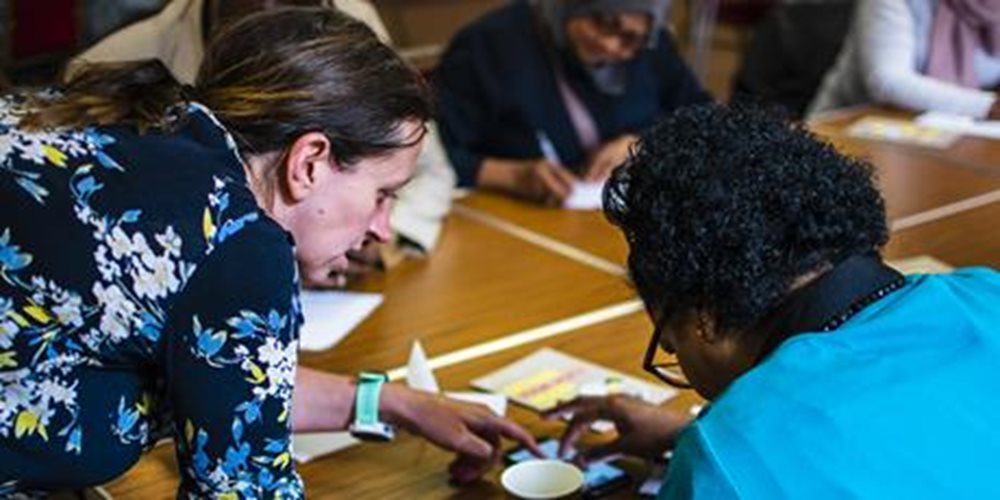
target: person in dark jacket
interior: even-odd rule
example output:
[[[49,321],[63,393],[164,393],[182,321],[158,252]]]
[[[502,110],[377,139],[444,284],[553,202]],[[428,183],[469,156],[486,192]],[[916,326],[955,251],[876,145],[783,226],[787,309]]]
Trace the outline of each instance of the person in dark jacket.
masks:
[[[477,186],[556,205],[568,195],[577,180],[601,181],[624,159],[637,134],[667,112],[684,105],[711,100],[681,58],[664,26],[667,0],[521,0],[494,11],[460,32],[450,44],[437,74],[441,136],[462,186]]]

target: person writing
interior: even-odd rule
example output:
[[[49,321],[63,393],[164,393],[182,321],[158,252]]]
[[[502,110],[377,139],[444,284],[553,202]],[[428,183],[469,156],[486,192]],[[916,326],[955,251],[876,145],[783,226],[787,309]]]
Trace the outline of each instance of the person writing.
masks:
[[[624,159],[638,132],[654,123],[655,119],[677,107],[711,100],[678,54],[663,22],[668,4],[665,0],[539,0],[532,2],[520,0],[491,12],[456,35],[447,50],[435,75],[439,98],[439,121],[442,139],[462,187],[476,186],[547,204],[559,205],[570,193],[575,181],[601,181]]]

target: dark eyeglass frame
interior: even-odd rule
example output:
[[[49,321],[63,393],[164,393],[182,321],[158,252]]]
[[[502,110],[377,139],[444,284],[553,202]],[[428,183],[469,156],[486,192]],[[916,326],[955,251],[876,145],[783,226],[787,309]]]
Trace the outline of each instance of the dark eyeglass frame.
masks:
[[[620,21],[617,16],[610,14],[595,13],[590,16],[591,21],[601,36],[611,37],[615,37],[619,39],[624,47],[629,50],[637,50],[649,44],[652,34],[652,27],[641,34],[634,31],[622,29]]]
[[[660,342],[664,328],[667,323],[667,315],[664,314],[656,321],[652,335],[643,360],[643,369],[647,372],[653,375],[666,384],[679,389],[692,389],[693,387],[680,368],[680,363],[676,360],[663,363],[657,363],[654,361],[657,353],[660,348]]]

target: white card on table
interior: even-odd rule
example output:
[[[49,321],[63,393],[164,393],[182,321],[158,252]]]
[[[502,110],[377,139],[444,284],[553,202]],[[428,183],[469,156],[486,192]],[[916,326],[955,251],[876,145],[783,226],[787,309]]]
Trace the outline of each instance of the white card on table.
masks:
[[[576,210],[597,210],[602,208],[604,182],[574,182],[571,193],[564,201],[564,208]]]
[[[305,321],[300,334],[300,349],[307,351],[320,351],[328,349],[336,345],[371,314],[381,303],[383,299],[382,294],[362,293],[339,291],[323,291],[303,290],[300,295]]]

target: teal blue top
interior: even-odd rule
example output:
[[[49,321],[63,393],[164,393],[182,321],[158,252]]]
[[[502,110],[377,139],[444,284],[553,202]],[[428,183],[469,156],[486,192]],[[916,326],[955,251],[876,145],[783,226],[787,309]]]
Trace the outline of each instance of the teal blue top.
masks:
[[[945,275],[910,276],[904,287],[868,307],[832,333],[801,334],[787,340],[769,358],[736,381],[682,433],[659,499],[692,498],[879,498],[981,498],[998,495],[1000,463],[1000,272],[976,267]]]

